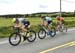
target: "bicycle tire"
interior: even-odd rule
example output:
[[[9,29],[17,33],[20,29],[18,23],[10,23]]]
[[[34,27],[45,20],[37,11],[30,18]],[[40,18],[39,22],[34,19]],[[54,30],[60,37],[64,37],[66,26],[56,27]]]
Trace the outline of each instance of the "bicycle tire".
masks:
[[[61,32],[63,32],[63,27],[61,25],[59,28],[60,33]]]
[[[55,28],[51,28],[51,32],[50,36],[53,37],[56,35],[56,29]]]
[[[35,31],[31,30],[29,32],[30,34],[28,38],[27,36],[27,41],[30,42],[34,42],[36,38],[36,34]],[[30,40],[31,36],[35,36],[34,37],[31,41],[31,38]],[[31,35],[32,32],[34,35]]]
[[[38,33],[38,38],[43,39],[46,37],[46,32],[43,29],[40,29]],[[43,37],[41,37],[41,35],[42,33],[44,33]],[[41,33],[41,32],[43,32]],[[40,34],[41,33],[41,34]]]
[[[68,29],[67,28],[66,26],[64,29],[66,33]]]
[[[9,42],[12,46],[16,46],[20,44],[21,40],[21,35],[17,33],[12,33],[9,37]],[[15,35],[19,37],[19,39],[18,43],[14,44],[15,43],[12,43],[11,39],[13,36],[14,35]]]

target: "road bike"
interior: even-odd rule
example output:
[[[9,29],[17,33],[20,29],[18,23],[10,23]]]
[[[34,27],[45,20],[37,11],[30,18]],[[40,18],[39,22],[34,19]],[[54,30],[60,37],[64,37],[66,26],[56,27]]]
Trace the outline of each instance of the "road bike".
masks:
[[[44,27],[46,26],[40,25],[39,24],[40,28],[40,29],[38,33],[38,37],[41,39],[43,39],[47,36],[46,35],[52,36],[50,37],[54,37],[56,35],[56,31],[55,27],[51,27],[51,30],[48,31],[48,28]]]
[[[26,41],[33,42],[34,42],[36,38],[36,34],[34,30],[26,29],[30,32],[21,32],[23,31],[19,28],[15,28],[14,26],[14,32],[10,34],[9,38],[9,42],[12,46],[16,46],[19,45],[23,37],[23,41],[28,40]]]
[[[57,31],[63,32],[67,32],[67,27],[64,25],[60,25],[57,27]]]

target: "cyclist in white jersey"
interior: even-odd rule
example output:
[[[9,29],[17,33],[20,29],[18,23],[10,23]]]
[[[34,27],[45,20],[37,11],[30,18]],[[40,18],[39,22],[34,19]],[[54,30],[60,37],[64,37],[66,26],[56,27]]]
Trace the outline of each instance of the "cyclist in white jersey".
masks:
[[[45,16],[41,17],[43,21],[42,25],[43,24],[46,28],[48,25],[48,30],[51,30],[52,22],[52,18],[50,17]]]

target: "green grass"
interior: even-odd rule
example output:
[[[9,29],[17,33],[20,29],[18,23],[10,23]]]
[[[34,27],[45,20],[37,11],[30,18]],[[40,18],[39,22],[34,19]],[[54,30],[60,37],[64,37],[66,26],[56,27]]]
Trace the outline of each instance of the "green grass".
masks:
[[[10,18],[6,19],[4,18],[0,18],[0,27],[7,27],[12,25],[14,23],[10,22],[13,20]]]
[[[29,20],[31,24],[32,25],[36,25],[42,22],[42,20],[38,17],[36,18],[29,18]]]
[[[10,18],[6,19],[4,18],[0,18],[0,27],[7,27],[12,25],[13,23],[12,24],[12,19]],[[32,17],[34,18],[29,18],[29,20],[31,24],[32,25],[36,25],[41,23],[43,21],[38,17],[36,18]],[[65,17],[65,21],[75,21],[75,17]],[[56,22],[55,18],[53,18],[53,21]]]
[[[12,20],[11,18],[6,19],[4,18],[0,18],[0,37],[8,37],[11,33],[12,31],[10,27],[11,26],[13,25]],[[39,17],[35,18],[34,16],[33,18],[29,18],[29,20],[32,26],[32,29],[35,29],[36,32],[38,29],[37,25],[41,23],[42,21]],[[75,17],[65,17],[65,21],[66,21],[68,26],[73,27],[75,26]],[[53,20],[54,24],[56,21],[54,17]]]

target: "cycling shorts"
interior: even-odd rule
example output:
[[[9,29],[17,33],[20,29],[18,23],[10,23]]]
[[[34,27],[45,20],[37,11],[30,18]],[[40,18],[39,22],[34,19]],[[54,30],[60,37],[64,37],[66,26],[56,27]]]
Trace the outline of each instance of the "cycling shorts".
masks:
[[[47,21],[49,26],[53,25],[52,24],[52,21]]]

